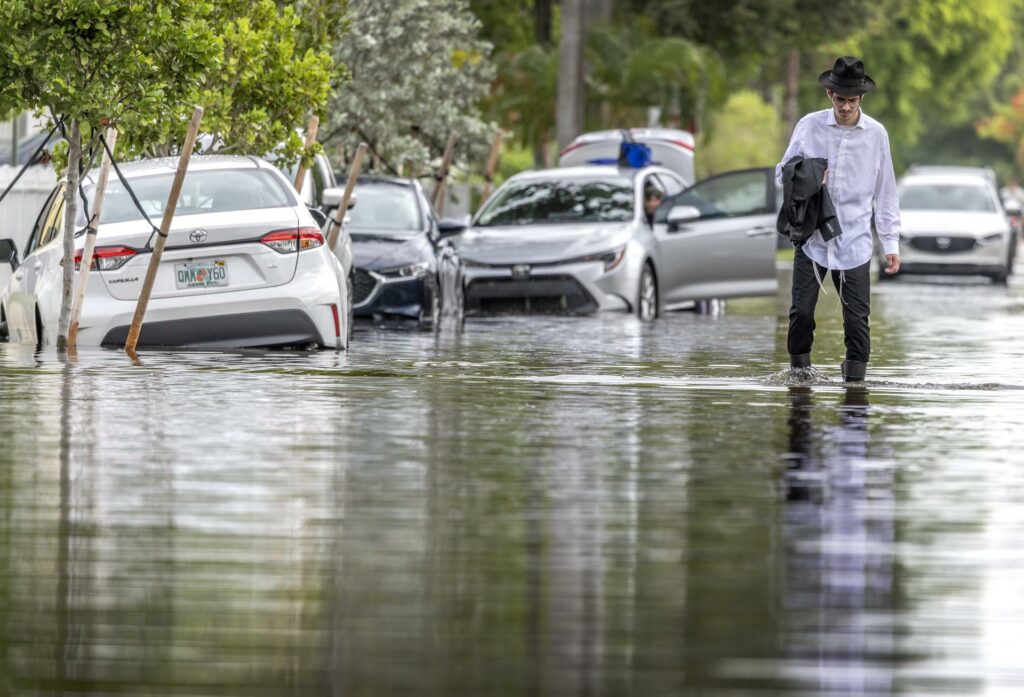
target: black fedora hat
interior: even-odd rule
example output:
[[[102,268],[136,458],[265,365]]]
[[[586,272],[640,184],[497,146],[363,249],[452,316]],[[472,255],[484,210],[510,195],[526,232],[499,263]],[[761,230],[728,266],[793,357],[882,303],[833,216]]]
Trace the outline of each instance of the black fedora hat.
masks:
[[[858,58],[847,56],[837,58],[832,69],[824,72],[819,77],[819,83],[842,96],[854,96],[861,95],[875,88],[875,82],[865,74],[863,62]]]

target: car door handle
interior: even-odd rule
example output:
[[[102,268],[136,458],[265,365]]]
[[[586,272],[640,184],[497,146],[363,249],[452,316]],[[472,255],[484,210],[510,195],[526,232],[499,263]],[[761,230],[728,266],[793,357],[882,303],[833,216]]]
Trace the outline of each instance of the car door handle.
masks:
[[[757,227],[751,228],[746,231],[746,235],[749,237],[759,237],[771,234],[775,232],[775,228],[766,226]]]
[[[15,279],[20,281],[23,277],[23,273],[22,271],[18,271],[14,273],[14,277]]]
[[[42,268],[42,264],[41,261],[35,261],[33,265],[33,269],[37,271],[38,271]]]

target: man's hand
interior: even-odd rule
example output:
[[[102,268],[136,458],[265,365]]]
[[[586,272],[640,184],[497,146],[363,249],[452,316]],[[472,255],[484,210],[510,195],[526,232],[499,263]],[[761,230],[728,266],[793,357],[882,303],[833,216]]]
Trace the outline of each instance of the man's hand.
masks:
[[[887,261],[887,265],[885,269],[885,274],[894,274],[898,272],[900,267],[900,258],[898,254],[887,254],[886,257]]]
[[[825,186],[827,183],[829,171],[827,167],[824,173],[822,182],[822,186]]]

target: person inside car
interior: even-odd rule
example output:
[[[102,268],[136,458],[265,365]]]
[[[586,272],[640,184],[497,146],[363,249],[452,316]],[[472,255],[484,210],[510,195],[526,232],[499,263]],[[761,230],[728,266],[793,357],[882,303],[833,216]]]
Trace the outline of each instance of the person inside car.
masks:
[[[664,199],[664,192],[653,179],[649,179],[644,185],[643,204],[644,215],[648,224],[653,228],[655,212]]]

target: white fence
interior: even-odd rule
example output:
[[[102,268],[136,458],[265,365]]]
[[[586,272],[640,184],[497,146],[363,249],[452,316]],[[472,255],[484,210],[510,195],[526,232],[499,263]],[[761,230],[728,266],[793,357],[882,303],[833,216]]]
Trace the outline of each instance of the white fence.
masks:
[[[56,176],[52,168],[45,166],[34,166],[29,168],[0,204],[0,238],[9,238],[14,239],[21,253],[42,206],[56,184]],[[0,191],[6,188],[20,169],[3,164],[0,168]]]
[[[13,239],[18,247],[19,255],[23,256],[27,239],[42,207],[56,184],[56,177],[52,168],[45,166],[34,166],[29,168],[0,204],[0,239]],[[0,193],[4,190],[17,174],[20,169],[3,164],[0,168]],[[7,284],[12,269],[4,263],[0,268],[0,295]]]

